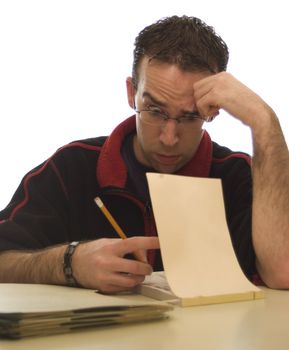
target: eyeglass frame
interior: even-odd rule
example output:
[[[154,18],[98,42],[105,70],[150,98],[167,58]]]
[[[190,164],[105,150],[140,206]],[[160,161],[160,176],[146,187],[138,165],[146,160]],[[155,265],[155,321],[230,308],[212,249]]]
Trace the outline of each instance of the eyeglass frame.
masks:
[[[192,112],[191,114],[193,115],[189,116],[175,117],[171,117],[167,114],[163,112],[154,111],[151,109],[145,109],[137,110],[135,107],[134,109],[135,113],[141,114],[139,113],[144,112],[150,112],[158,114],[161,118],[162,116],[162,122],[166,122],[169,120],[173,120],[179,125],[188,125],[183,122],[183,121],[187,120],[188,121],[201,120],[205,122],[210,122],[214,119],[214,115],[213,117],[202,117],[196,112]],[[144,121],[146,123],[150,125],[155,125],[157,126],[158,124],[151,123]]]

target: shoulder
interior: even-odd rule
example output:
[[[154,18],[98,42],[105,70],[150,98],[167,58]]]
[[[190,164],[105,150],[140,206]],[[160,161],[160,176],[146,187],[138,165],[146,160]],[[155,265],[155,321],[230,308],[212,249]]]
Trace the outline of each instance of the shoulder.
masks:
[[[225,163],[229,161],[241,161],[247,163],[248,166],[251,166],[251,156],[248,154],[244,152],[238,151],[233,151],[227,147],[223,146],[220,145],[214,142],[213,143],[213,149],[212,162],[217,164],[221,164]]]
[[[223,178],[236,178],[236,180],[244,177],[250,180],[251,176],[251,156],[244,152],[237,152],[213,142],[213,149],[211,171],[211,177]]]
[[[53,154],[51,158],[55,160],[60,159],[73,157],[74,159],[78,156],[83,157],[98,157],[98,155],[107,137],[105,136],[101,136],[99,137],[91,138],[73,141],[61,147]]]
[[[103,145],[107,137],[108,136],[99,136],[99,137],[83,139],[81,140],[76,140],[69,143],[60,148],[58,151],[67,150],[65,149],[74,150],[72,149],[80,150],[84,150],[82,151],[88,150],[95,151],[99,151]]]
[[[106,138],[104,135],[100,137],[92,138],[74,141],[67,144],[59,148],[45,161],[37,167],[33,169],[30,173],[34,176],[36,174],[43,174],[51,170],[55,173],[76,173],[83,172],[83,169],[95,168],[103,144]]]

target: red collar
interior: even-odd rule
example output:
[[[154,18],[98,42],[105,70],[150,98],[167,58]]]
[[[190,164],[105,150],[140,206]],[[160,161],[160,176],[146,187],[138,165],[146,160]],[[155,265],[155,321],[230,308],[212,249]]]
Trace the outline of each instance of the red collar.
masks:
[[[118,125],[107,139],[102,147],[97,165],[96,173],[98,181],[101,187],[113,186],[114,187],[124,188],[127,180],[127,169],[121,155],[121,146],[124,139],[127,135],[135,130],[135,116],[132,116]],[[178,171],[176,174],[199,177],[208,177],[210,170],[212,158],[212,143],[209,134],[205,131],[195,156],[191,160],[191,161]]]

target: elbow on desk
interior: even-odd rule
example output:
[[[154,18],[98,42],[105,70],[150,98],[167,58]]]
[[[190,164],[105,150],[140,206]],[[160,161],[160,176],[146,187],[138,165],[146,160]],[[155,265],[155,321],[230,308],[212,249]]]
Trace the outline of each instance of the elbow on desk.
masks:
[[[267,287],[273,289],[289,289],[289,261],[285,261],[287,262],[280,262],[274,266],[264,267],[257,263],[257,269],[261,278]]]

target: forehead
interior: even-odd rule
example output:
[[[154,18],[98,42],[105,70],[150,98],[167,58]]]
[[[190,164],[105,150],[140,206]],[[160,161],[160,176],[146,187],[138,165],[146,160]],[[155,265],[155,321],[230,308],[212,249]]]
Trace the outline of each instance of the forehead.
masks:
[[[139,67],[138,74],[139,77],[137,90],[141,94],[148,92],[165,99],[170,99],[175,98],[177,99],[192,98],[194,89],[193,88],[194,83],[203,78],[212,74],[211,72],[197,71],[190,72],[181,70],[177,65],[166,63],[155,59],[149,60],[146,56],[141,62]]]

